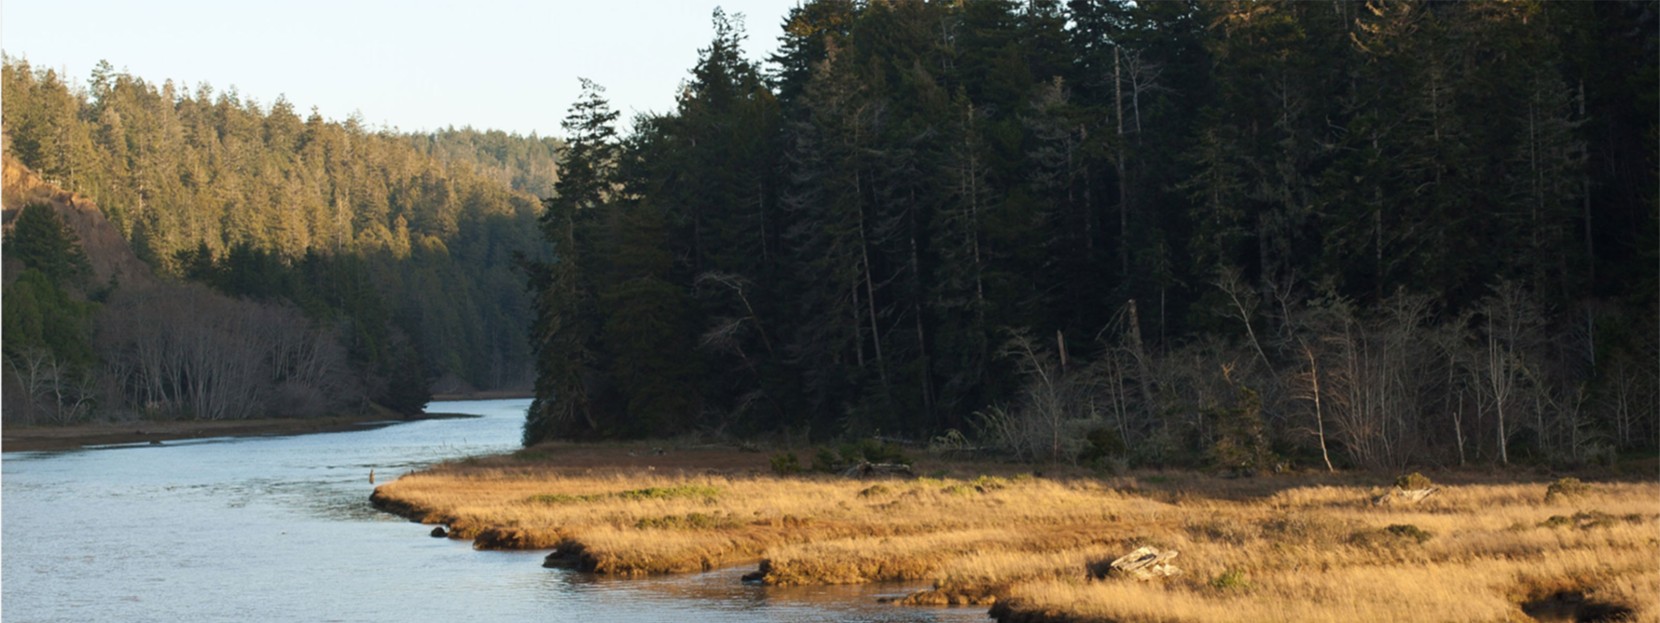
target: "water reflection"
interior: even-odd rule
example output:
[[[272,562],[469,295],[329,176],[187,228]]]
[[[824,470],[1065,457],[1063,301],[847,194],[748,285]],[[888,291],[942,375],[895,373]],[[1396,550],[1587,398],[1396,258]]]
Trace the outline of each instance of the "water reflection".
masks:
[[[232,438],[118,446],[70,452],[6,453],[3,458],[3,582],[0,586],[0,616],[7,621],[211,621],[244,620],[365,621],[457,620],[712,621],[834,621],[909,622],[984,621],[984,609],[915,609],[880,605],[875,598],[903,594],[904,587],[825,587],[769,588],[741,584],[742,567],[686,576],[622,580],[540,567],[540,552],[474,552],[466,543],[425,537],[429,529],[373,510],[367,503],[370,468],[380,483],[439,460],[513,450],[527,400],[442,403],[433,410],[477,414],[480,418],[413,422],[368,430],[289,437]]]

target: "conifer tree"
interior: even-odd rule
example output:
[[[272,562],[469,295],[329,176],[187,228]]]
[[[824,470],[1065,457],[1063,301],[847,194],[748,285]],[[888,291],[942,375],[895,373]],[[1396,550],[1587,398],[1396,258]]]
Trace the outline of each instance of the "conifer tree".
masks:
[[[604,428],[594,407],[594,382],[598,367],[596,347],[600,327],[594,311],[595,297],[593,282],[600,258],[585,257],[579,238],[579,224],[593,222],[608,208],[616,189],[615,170],[618,156],[614,124],[617,116],[604,97],[604,88],[583,78],[581,94],[562,124],[567,133],[562,172],[554,197],[544,199],[540,230],[553,252],[550,260],[528,265],[529,286],[534,296],[535,320],[531,334],[537,357],[536,396],[527,415],[523,438],[525,446],[562,436],[597,434]]]

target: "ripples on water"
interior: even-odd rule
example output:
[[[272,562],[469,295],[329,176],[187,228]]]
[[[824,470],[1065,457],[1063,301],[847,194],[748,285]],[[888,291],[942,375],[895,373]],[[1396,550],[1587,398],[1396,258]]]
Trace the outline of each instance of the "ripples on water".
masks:
[[[876,605],[877,597],[904,594],[904,588],[876,586],[770,588],[741,584],[742,568],[671,577],[624,580],[540,567],[540,552],[475,552],[464,542],[426,537],[427,528],[373,510],[368,504],[370,468],[381,483],[435,461],[515,449],[527,400],[434,403],[431,410],[477,414],[480,418],[418,421],[369,430],[287,437],[231,438],[58,452],[6,453],[0,469],[4,582],[0,584],[0,617],[9,622],[104,621],[674,621],[861,621],[885,623],[985,621],[984,608],[921,609]]]

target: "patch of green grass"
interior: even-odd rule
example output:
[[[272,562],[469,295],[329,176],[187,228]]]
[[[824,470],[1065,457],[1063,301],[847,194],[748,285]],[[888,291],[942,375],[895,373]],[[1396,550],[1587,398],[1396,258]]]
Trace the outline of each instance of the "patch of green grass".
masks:
[[[684,484],[665,487],[654,487],[609,493],[576,495],[566,494],[541,494],[532,496],[527,500],[535,503],[552,504],[592,503],[610,499],[631,500],[659,500],[689,498],[702,498],[710,501],[719,495],[720,488],[710,485]]]
[[[624,491],[612,494],[615,498],[629,500],[699,498],[712,499],[718,496],[720,492],[720,488],[710,485],[683,484],[666,487],[654,487]]]
[[[693,530],[709,530],[735,527],[740,524],[735,520],[729,517],[717,514],[694,513],[682,515],[671,515],[660,517],[649,517],[638,520],[634,526],[638,529],[670,529]]]
[[[606,498],[604,494],[577,495],[563,494],[541,494],[530,496],[529,501],[538,503],[551,504],[590,503]]]
[[[1230,569],[1215,577],[1210,583],[1211,587],[1220,591],[1242,591],[1250,589],[1252,585],[1247,574],[1241,569]]]

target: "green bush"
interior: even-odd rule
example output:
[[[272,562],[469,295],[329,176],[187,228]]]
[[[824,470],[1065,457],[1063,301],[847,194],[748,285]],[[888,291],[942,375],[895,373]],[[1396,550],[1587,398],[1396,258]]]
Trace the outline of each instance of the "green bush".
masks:
[[[792,452],[774,454],[770,460],[772,473],[783,475],[797,474],[802,471],[802,467],[796,454]]]
[[[1433,482],[1427,477],[1418,472],[1408,474],[1397,477],[1394,486],[1399,489],[1408,491],[1428,488],[1433,486]]]
[[[911,465],[912,461],[897,444],[879,442],[874,439],[864,439],[856,442],[843,443],[835,449],[827,448],[819,448],[814,456],[813,470],[824,472],[838,472],[862,462],[877,464],[898,464]]]
[[[842,470],[846,466],[841,456],[832,449],[820,447],[816,452],[813,461],[812,470],[822,472],[837,472]]]
[[[1085,437],[1088,445],[1084,448],[1079,458],[1084,465],[1100,468],[1109,466],[1114,459],[1121,459],[1126,454],[1127,448],[1117,431],[1110,428],[1103,427],[1090,430]]]

